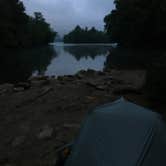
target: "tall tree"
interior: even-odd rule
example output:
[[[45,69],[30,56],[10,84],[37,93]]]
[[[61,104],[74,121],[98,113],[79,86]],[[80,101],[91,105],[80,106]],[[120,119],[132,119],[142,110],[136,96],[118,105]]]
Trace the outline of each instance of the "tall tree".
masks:
[[[23,3],[19,0],[0,0],[0,29],[0,37],[1,35],[0,42],[0,47],[6,48],[7,47],[14,48],[31,46],[47,44],[54,41],[54,36],[55,38],[56,34],[50,27],[50,26],[45,20],[43,16],[40,12],[35,12],[33,17],[28,16],[25,12],[25,9]]]
[[[141,45],[141,43],[147,46],[155,45],[158,46],[165,46],[164,42],[166,38],[166,1],[164,0],[115,0],[114,2],[116,8],[108,15],[104,18],[105,26],[106,31],[109,35],[112,42],[116,42],[122,45],[132,46],[136,46]]]
[[[1,46],[5,46],[14,47],[22,44],[22,37],[24,34],[25,25],[28,19],[28,17],[25,13],[25,9],[24,8],[23,3],[18,0],[1,0],[0,3],[0,25],[0,37],[1,35],[0,44]]]

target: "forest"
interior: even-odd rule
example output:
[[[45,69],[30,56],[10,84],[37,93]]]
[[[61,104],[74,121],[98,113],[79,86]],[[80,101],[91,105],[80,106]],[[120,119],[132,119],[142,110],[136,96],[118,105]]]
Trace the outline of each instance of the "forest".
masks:
[[[114,1],[115,5],[115,9],[111,11],[111,13],[106,16],[105,16],[104,20],[105,24],[105,29],[112,43],[117,43],[122,46],[133,47],[157,47],[162,48],[160,47],[165,47],[166,29],[166,1],[162,0],[116,0]]]
[[[74,30],[73,30],[66,35],[64,37],[64,42],[67,43],[107,43],[109,42],[107,34],[103,32],[98,30],[94,27],[93,27],[89,29],[86,26],[85,29],[80,27],[81,26],[77,25]]]
[[[25,8],[22,2],[18,0],[0,0],[0,9],[1,7],[0,14],[0,37],[1,35],[0,43],[0,47],[5,48],[21,48],[35,46],[48,44],[50,42],[54,41],[55,35],[56,37],[56,32],[54,32],[50,26],[46,21],[43,16],[41,12],[35,12],[33,17],[26,14],[25,12]]]

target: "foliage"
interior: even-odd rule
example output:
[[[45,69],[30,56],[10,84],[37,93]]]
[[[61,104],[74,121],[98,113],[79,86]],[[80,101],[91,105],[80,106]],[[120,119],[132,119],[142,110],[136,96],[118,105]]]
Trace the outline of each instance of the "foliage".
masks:
[[[3,49],[3,51],[1,51],[0,70],[0,76],[1,74],[0,80],[0,84],[8,82],[9,83],[14,83],[27,81],[29,77],[31,77],[33,73],[35,73],[41,75],[46,71],[47,67],[51,62],[52,58],[56,57],[57,55],[55,50],[52,45],[51,47],[49,44],[49,46],[35,47],[31,48],[15,49]]]
[[[67,43],[106,43],[108,42],[108,38],[106,34],[104,32],[96,30],[95,27],[93,27],[90,29],[87,28],[87,27],[84,29],[79,26],[76,26],[75,29],[68,34],[64,36],[64,42]]]
[[[36,45],[46,44],[53,41],[56,34],[45,21],[41,13],[35,13],[35,16],[33,17],[28,16],[25,12],[25,10],[24,6],[22,2],[18,0],[0,0],[0,9],[1,7],[0,14],[0,37],[1,35],[0,42],[0,46],[3,47],[10,47],[14,48],[21,47]]]
[[[28,26],[28,34],[30,35],[28,35],[30,43],[30,44],[35,45],[42,45],[50,43],[48,42],[53,42],[56,35],[56,32],[55,32],[51,29],[49,24],[47,23],[46,22],[41,13],[39,12],[35,12],[34,15],[34,17],[29,17]]]
[[[105,28],[112,42],[115,42],[121,44],[119,45],[128,46],[137,46],[141,47],[146,46],[158,46],[160,47],[165,45],[164,41],[166,37],[166,20],[165,22],[166,14],[166,1],[164,0],[115,0],[114,2],[116,8],[108,15],[104,18],[105,26]]]

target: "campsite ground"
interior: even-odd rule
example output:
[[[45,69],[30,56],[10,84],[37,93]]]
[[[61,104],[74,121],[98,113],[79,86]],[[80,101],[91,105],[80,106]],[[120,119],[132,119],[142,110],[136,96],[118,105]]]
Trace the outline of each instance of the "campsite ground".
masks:
[[[20,83],[16,85],[8,84],[4,84],[0,86],[0,148],[0,165],[5,166],[53,166],[56,162],[56,149],[73,140],[77,133],[81,123],[87,113],[97,106],[106,103],[111,102],[122,96],[134,102],[144,106],[149,107],[150,105],[148,98],[142,89],[146,76],[146,72],[143,70],[128,71],[130,70],[114,70],[106,72],[98,72],[91,70],[86,71],[81,71],[74,76],[67,76],[55,78],[41,77],[32,78],[28,81],[24,83]]]

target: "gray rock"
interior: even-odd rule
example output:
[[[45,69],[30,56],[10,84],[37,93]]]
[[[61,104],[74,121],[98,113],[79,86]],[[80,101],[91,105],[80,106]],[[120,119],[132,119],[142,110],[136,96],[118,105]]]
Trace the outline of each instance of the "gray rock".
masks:
[[[103,91],[106,90],[107,87],[105,86],[100,85],[96,86],[96,89],[99,90]]]
[[[47,139],[52,137],[53,133],[53,128],[47,125],[43,127],[37,137],[39,138],[37,139]]]
[[[97,83],[93,81],[90,81],[86,82],[87,85],[92,87],[96,88],[97,84]]]
[[[22,87],[16,87],[15,89],[14,87],[14,92],[20,92],[24,91],[24,88]]]
[[[25,82],[21,82],[15,85],[16,88],[20,88],[21,87],[25,89],[29,89],[31,85],[29,84],[31,83]]]
[[[13,92],[14,85],[12,84],[7,84],[9,83],[1,85],[0,86],[0,94],[6,93],[10,93]]]
[[[96,73],[100,76],[105,76],[107,74],[105,72],[99,71]]]
[[[75,76],[79,79],[83,79],[84,77],[84,75],[80,73],[79,73]]]
[[[12,142],[12,147],[16,147],[22,144],[25,140],[25,136],[18,136],[20,137],[16,137]]]
[[[31,86],[34,87],[38,87],[48,85],[50,84],[50,80],[33,80],[35,81],[31,81]]]
[[[90,69],[89,69],[85,72],[88,74],[96,74],[97,72],[97,71]]]

